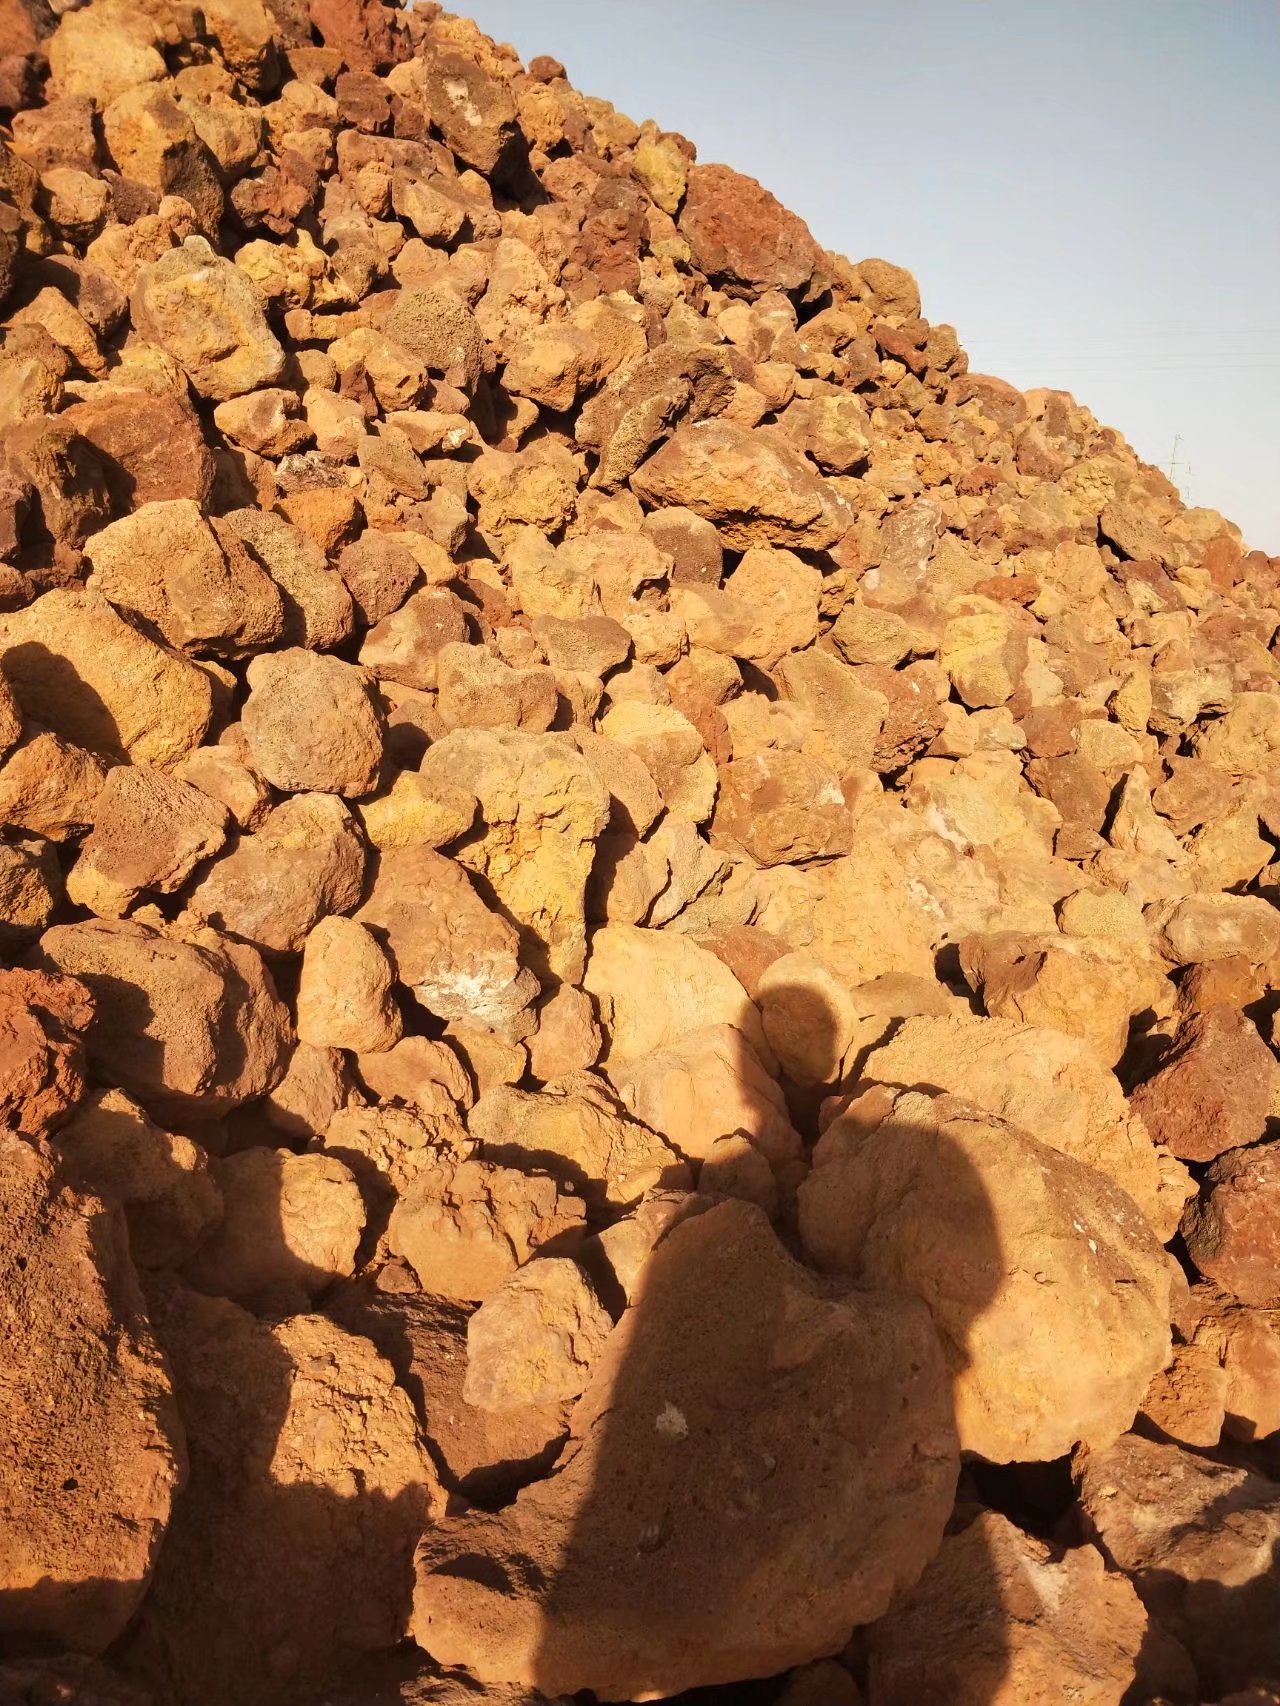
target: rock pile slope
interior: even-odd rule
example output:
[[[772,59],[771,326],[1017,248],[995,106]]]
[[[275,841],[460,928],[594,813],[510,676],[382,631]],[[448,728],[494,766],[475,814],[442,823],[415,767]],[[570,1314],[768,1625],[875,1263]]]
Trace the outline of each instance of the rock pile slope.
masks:
[[[979,375],[900,265],[831,254],[764,189],[652,123],[638,124],[430,3],[405,12],[362,0],[5,0],[0,18],[0,1216],[0,1701],[144,1706],[327,1706],[659,1698],[848,1706],[1265,1703],[1280,1680],[1280,566],[1174,488],[1071,397]]]

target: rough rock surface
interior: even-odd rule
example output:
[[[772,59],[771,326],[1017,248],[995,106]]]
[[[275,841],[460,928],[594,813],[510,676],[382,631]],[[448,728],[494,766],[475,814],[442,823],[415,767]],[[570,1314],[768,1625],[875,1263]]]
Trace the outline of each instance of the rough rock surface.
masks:
[[[206,930],[188,941],[145,924],[124,920],[60,926],[45,933],[39,949],[43,966],[79,978],[96,998],[94,1016],[85,1036],[90,1061],[150,1107],[214,1116],[269,1090],[284,1071],[288,1015],[257,952]]]
[[[418,1553],[414,1637],[444,1663],[463,1663],[483,1679],[516,1679],[552,1692],[588,1687],[605,1696],[634,1697],[769,1672],[840,1645],[851,1624],[875,1619],[935,1547],[952,1491],[956,1460],[940,1356],[926,1313],[906,1300],[866,1297],[836,1303],[782,1251],[760,1210],[728,1202],[678,1226],[655,1250],[638,1300],[613,1335],[573,1416],[564,1468],[528,1489],[504,1512],[453,1519],[426,1536]],[[794,1429],[793,1405],[828,1417],[822,1430]],[[869,1555],[855,1537],[874,1524],[878,1546]],[[491,1559],[487,1568],[459,1569],[467,1556]],[[704,1490],[696,1504],[683,1495],[691,1480]],[[738,1416],[731,1430],[718,1421],[726,1405]],[[646,1563],[655,1546],[664,1554],[661,1572]]]
[[[0,1135],[0,1256],[6,1280],[0,1290],[0,1321],[6,1348],[0,1390],[7,1422],[0,1466],[0,1641],[51,1640],[81,1652],[100,1653],[119,1635],[142,1601],[185,1468],[183,1428],[163,1360],[151,1333],[119,1210],[58,1184],[49,1155],[9,1133]]]
[[[1274,1570],[1275,1549],[1280,1543],[1280,1484],[1244,1469],[1217,1463],[1175,1445],[1129,1436],[1105,1451],[1085,1455],[1078,1469],[1082,1504],[1098,1543],[1112,1564],[1130,1577],[1151,1614],[1190,1653],[1203,1686],[1214,1698],[1277,1674],[1280,1585]]]
[[[174,1386],[187,1428],[192,1464],[190,1481],[166,1540],[161,1566],[127,1653],[127,1670],[161,1695],[211,1702],[235,1696],[266,1706],[296,1698],[324,1682],[340,1658],[393,1647],[405,1626],[413,1544],[438,1502],[437,1482],[418,1437],[410,1401],[371,1344],[318,1315],[299,1314],[269,1326],[232,1304],[170,1285],[158,1298],[156,1330],[174,1372]]]
[[[1168,1358],[1171,1275],[1168,1259],[1133,1201],[1100,1173],[954,1098],[907,1093],[891,1100],[874,1090],[829,1127],[815,1150],[813,1171],[799,1188],[799,1223],[805,1249],[818,1266],[872,1286],[915,1294],[930,1306],[946,1344],[960,1444],[996,1462],[1050,1460],[1084,1442],[1108,1445],[1131,1425],[1148,1382]]]
[[[1024,1533],[995,1512],[984,1512],[960,1533],[949,1536],[917,1586],[873,1629],[869,1637],[869,1706],[912,1706],[922,1699],[945,1699],[957,1706],[1012,1706],[1064,1697],[1094,1706],[1119,1706],[1134,1680],[1148,1621],[1142,1602],[1124,1575],[1107,1569],[1099,1550],[1088,1545],[1061,1553]]]
[[[728,1689],[763,1706],[856,1706],[866,1696],[1196,1703],[1280,1682],[1273,1649],[1226,1661],[1231,1628],[1273,1622],[1274,1536],[1261,1518],[1279,1485],[1280,569],[1067,394],[982,375],[902,266],[833,253],[762,184],[577,90],[557,59],[529,61],[428,0],[0,0],[0,1111],[11,1211],[48,1259],[0,1265],[15,1409],[0,1515],[0,1684],[26,1706],[326,1706]],[[1114,1473],[1156,1512],[1141,1560],[1097,1565],[1104,1495],[1070,1486],[1063,1454],[1082,1443],[1091,1466],[1156,1449],[1164,1477]],[[908,122],[922,119],[910,50],[895,57]],[[1118,1567],[1152,1607],[1142,1634]]]

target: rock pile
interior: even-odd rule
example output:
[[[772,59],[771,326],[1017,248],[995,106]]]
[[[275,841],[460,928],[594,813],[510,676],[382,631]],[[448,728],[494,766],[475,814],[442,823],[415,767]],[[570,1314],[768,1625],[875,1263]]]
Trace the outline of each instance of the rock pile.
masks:
[[[1280,1677],[1280,567],[1174,489],[1070,397],[980,376],[900,266],[832,255],[762,187],[574,89],[554,59],[529,64],[431,3],[405,13],[365,0],[9,0],[0,15],[0,1252],[0,1701],[149,1706],[369,1706],[675,1696],[822,1706],[1264,1703]]]

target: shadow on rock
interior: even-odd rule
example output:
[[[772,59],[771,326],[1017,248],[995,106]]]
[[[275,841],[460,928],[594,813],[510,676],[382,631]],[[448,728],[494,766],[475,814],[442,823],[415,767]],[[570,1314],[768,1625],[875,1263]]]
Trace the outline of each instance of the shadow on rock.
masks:
[[[873,1284],[802,1265],[783,1243],[801,1247],[793,1194],[784,1186],[779,1231],[759,1205],[735,1198],[670,1198],[636,1241],[607,1231],[600,1240],[624,1308],[570,1418],[570,1439],[553,1473],[497,1512],[471,1511],[428,1530],[419,1553],[413,1636],[441,1663],[464,1665],[483,1679],[520,1680],[549,1694],[608,1700],[654,1698],[696,1689],[689,1699],[747,1700],[741,1684],[847,1650],[854,1627],[872,1623],[913,1587],[938,1548],[953,1507],[959,1463],[953,1391],[966,1363],[965,1328],[995,1293],[1002,1255],[980,1176],[957,1150],[948,1177],[969,1260],[959,1308],[940,1335],[926,1303],[899,1284]],[[997,1585],[978,1543],[966,1558],[968,1608],[986,1643],[985,1691],[931,1692],[919,1673],[906,1693],[884,1668],[871,1698],[883,1705],[992,1700],[1005,1638]],[[804,1694],[805,1672],[793,1678],[786,1700],[858,1698],[851,1671],[838,1670],[840,1692]],[[752,1684],[750,1699],[782,1699],[785,1683]],[[744,1037],[741,1076],[748,1080],[759,1064]],[[809,1000],[812,1026],[834,1026],[829,1012]],[[955,1229],[939,1223],[932,1236],[945,1242]]]

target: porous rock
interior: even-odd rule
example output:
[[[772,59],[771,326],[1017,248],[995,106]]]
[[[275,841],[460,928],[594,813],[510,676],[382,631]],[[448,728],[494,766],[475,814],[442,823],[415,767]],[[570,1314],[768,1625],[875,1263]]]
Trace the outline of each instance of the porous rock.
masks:
[[[952,1493],[956,1458],[938,1351],[925,1311],[911,1301],[867,1295],[834,1302],[785,1254],[758,1209],[727,1202],[677,1226],[655,1250],[638,1300],[611,1337],[571,1418],[570,1452],[558,1475],[524,1490],[506,1511],[457,1517],[427,1535],[418,1552],[413,1634],[444,1663],[462,1663],[480,1677],[633,1698],[778,1671],[805,1655],[839,1649],[851,1624],[873,1620],[918,1573],[935,1547]],[[796,1426],[794,1406],[802,1393],[829,1418],[821,1431]],[[708,1496],[694,1505],[683,1494],[694,1476]],[[465,1555],[488,1563],[464,1574],[453,1566]],[[647,1558],[660,1543],[666,1568],[655,1572]],[[720,1424],[727,1405],[736,1419],[732,1430]]]

